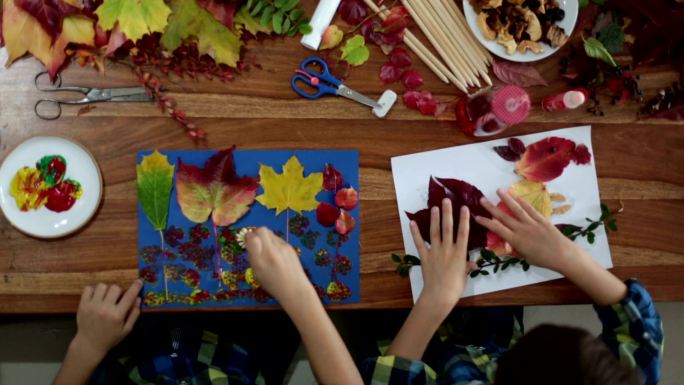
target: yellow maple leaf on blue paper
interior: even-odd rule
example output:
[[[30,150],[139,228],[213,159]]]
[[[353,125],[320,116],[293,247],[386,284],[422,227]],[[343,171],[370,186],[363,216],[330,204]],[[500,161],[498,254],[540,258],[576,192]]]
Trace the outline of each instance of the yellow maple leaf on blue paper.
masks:
[[[260,183],[263,188],[264,193],[256,197],[257,201],[269,209],[275,209],[277,215],[286,210],[291,209],[299,214],[302,211],[315,210],[318,204],[315,196],[322,190],[323,178],[322,172],[311,173],[304,178],[304,168],[299,161],[296,156],[292,156],[283,167],[283,174],[277,174],[273,168],[262,164],[259,171]]]

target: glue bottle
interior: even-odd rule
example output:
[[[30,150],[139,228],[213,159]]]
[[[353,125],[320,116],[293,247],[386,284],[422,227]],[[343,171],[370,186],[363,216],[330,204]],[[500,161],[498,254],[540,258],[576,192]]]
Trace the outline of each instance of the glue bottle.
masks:
[[[312,31],[302,37],[301,44],[307,48],[316,51],[321,43],[322,35],[330,24],[336,12],[341,0],[320,0],[309,23],[312,27]]]
[[[574,109],[584,104],[588,96],[588,90],[581,88],[571,90],[560,94],[554,95],[544,98],[542,102],[542,108],[546,111],[555,111],[569,109]]]
[[[529,95],[520,87],[512,85],[487,89],[473,95],[463,97],[456,103],[456,115],[457,123],[463,132],[471,136],[488,136],[497,134],[509,127],[525,120],[528,115],[530,107]]]

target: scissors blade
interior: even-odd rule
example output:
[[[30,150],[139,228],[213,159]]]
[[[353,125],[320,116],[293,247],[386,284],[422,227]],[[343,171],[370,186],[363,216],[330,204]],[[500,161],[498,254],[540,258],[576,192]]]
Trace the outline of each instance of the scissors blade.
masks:
[[[110,101],[149,101],[153,99],[153,98],[145,93],[145,89],[142,87],[125,87],[121,88],[115,88],[103,90],[108,93]]]
[[[357,102],[365,105],[372,108],[381,108],[381,106],[375,101],[361,94],[342,84],[337,88],[337,95],[353,100]]]

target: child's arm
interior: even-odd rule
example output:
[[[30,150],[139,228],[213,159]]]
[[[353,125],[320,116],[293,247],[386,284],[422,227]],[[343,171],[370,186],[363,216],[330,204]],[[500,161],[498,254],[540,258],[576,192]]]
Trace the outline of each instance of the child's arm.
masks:
[[[483,197],[481,204],[493,215],[492,219],[477,216],[475,220],[482,225],[502,237],[530,263],[537,266],[549,268],[562,274],[589,295],[596,304],[601,305],[615,304],[624,298],[627,293],[627,288],[625,284],[595,261],[591,256],[564,235],[530,205],[522,199],[514,197],[499,189],[498,194],[502,200],[511,210],[515,217],[506,214]]]
[[[84,288],[77,314],[77,320],[78,330],[67,351],[63,364],[52,385],[82,385],[87,383],[91,374],[110,349],[119,343],[132,329],[140,313],[140,301],[138,294],[142,287],[142,283],[137,279],[124,294],[117,285],[108,286],[102,283],[98,284],[95,288],[88,286]]]
[[[410,225],[412,235],[420,256],[424,285],[423,291],[404,324],[387,351],[386,355],[394,355],[413,360],[420,360],[431,338],[439,326],[457,303],[464,290],[467,276],[470,269],[466,258],[469,229],[469,212],[466,206],[460,207],[460,218],[457,239],[453,241],[453,222],[451,200],[445,199],[442,204],[441,233],[440,235],[440,211],[436,206],[431,209],[430,244],[429,249],[421,236],[416,223],[412,221]]]
[[[322,305],[315,290],[309,281],[293,248],[279,237],[275,236],[270,230],[262,227],[247,235],[247,249],[249,253],[249,259],[257,280],[281,305],[293,321],[301,336],[314,372],[319,382],[326,384],[363,384],[362,379],[345,345]]]

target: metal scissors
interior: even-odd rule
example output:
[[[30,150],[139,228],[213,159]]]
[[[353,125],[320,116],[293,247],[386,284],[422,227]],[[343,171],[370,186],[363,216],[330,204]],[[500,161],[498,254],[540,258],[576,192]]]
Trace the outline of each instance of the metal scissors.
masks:
[[[34,111],[37,116],[44,120],[54,120],[59,118],[62,113],[62,104],[71,105],[81,105],[93,103],[109,101],[116,102],[144,102],[153,100],[153,97],[147,94],[144,87],[133,87],[111,88],[102,89],[98,88],[74,86],[62,86],[62,80],[60,75],[58,74],[55,82],[48,87],[44,87],[39,84],[39,79],[48,73],[44,71],[37,74],[34,79],[35,88],[44,92],[75,92],[80,93],[84,96],[79,99],[50,99],[52,98],[39,99],[34,106]],[[41,113],[40,108],[41,104],[45,110],[47,105],[53,106],[48,109],[56,112],[53,114]]]
[[[391,107],[396,99],[396,93],[391,103],[385,103],[382,96],[378,102],[369,98],[345,86],[340,79],[335,78],[330,72],[327,64],[322,58],[316,57],[309,57],[302,62],[297,70],[295,70],[296,74],[291,78],[291,86],[296,93],[301,96],[308,99],[318,99],[325,95],[332,95],[345,97],[372,108],[375,115],[381,118],[384,117]],[[300,82],[306,83],[309,93],[300,87]],[[312,68],[315,64],[320,67],[320,71]]]

